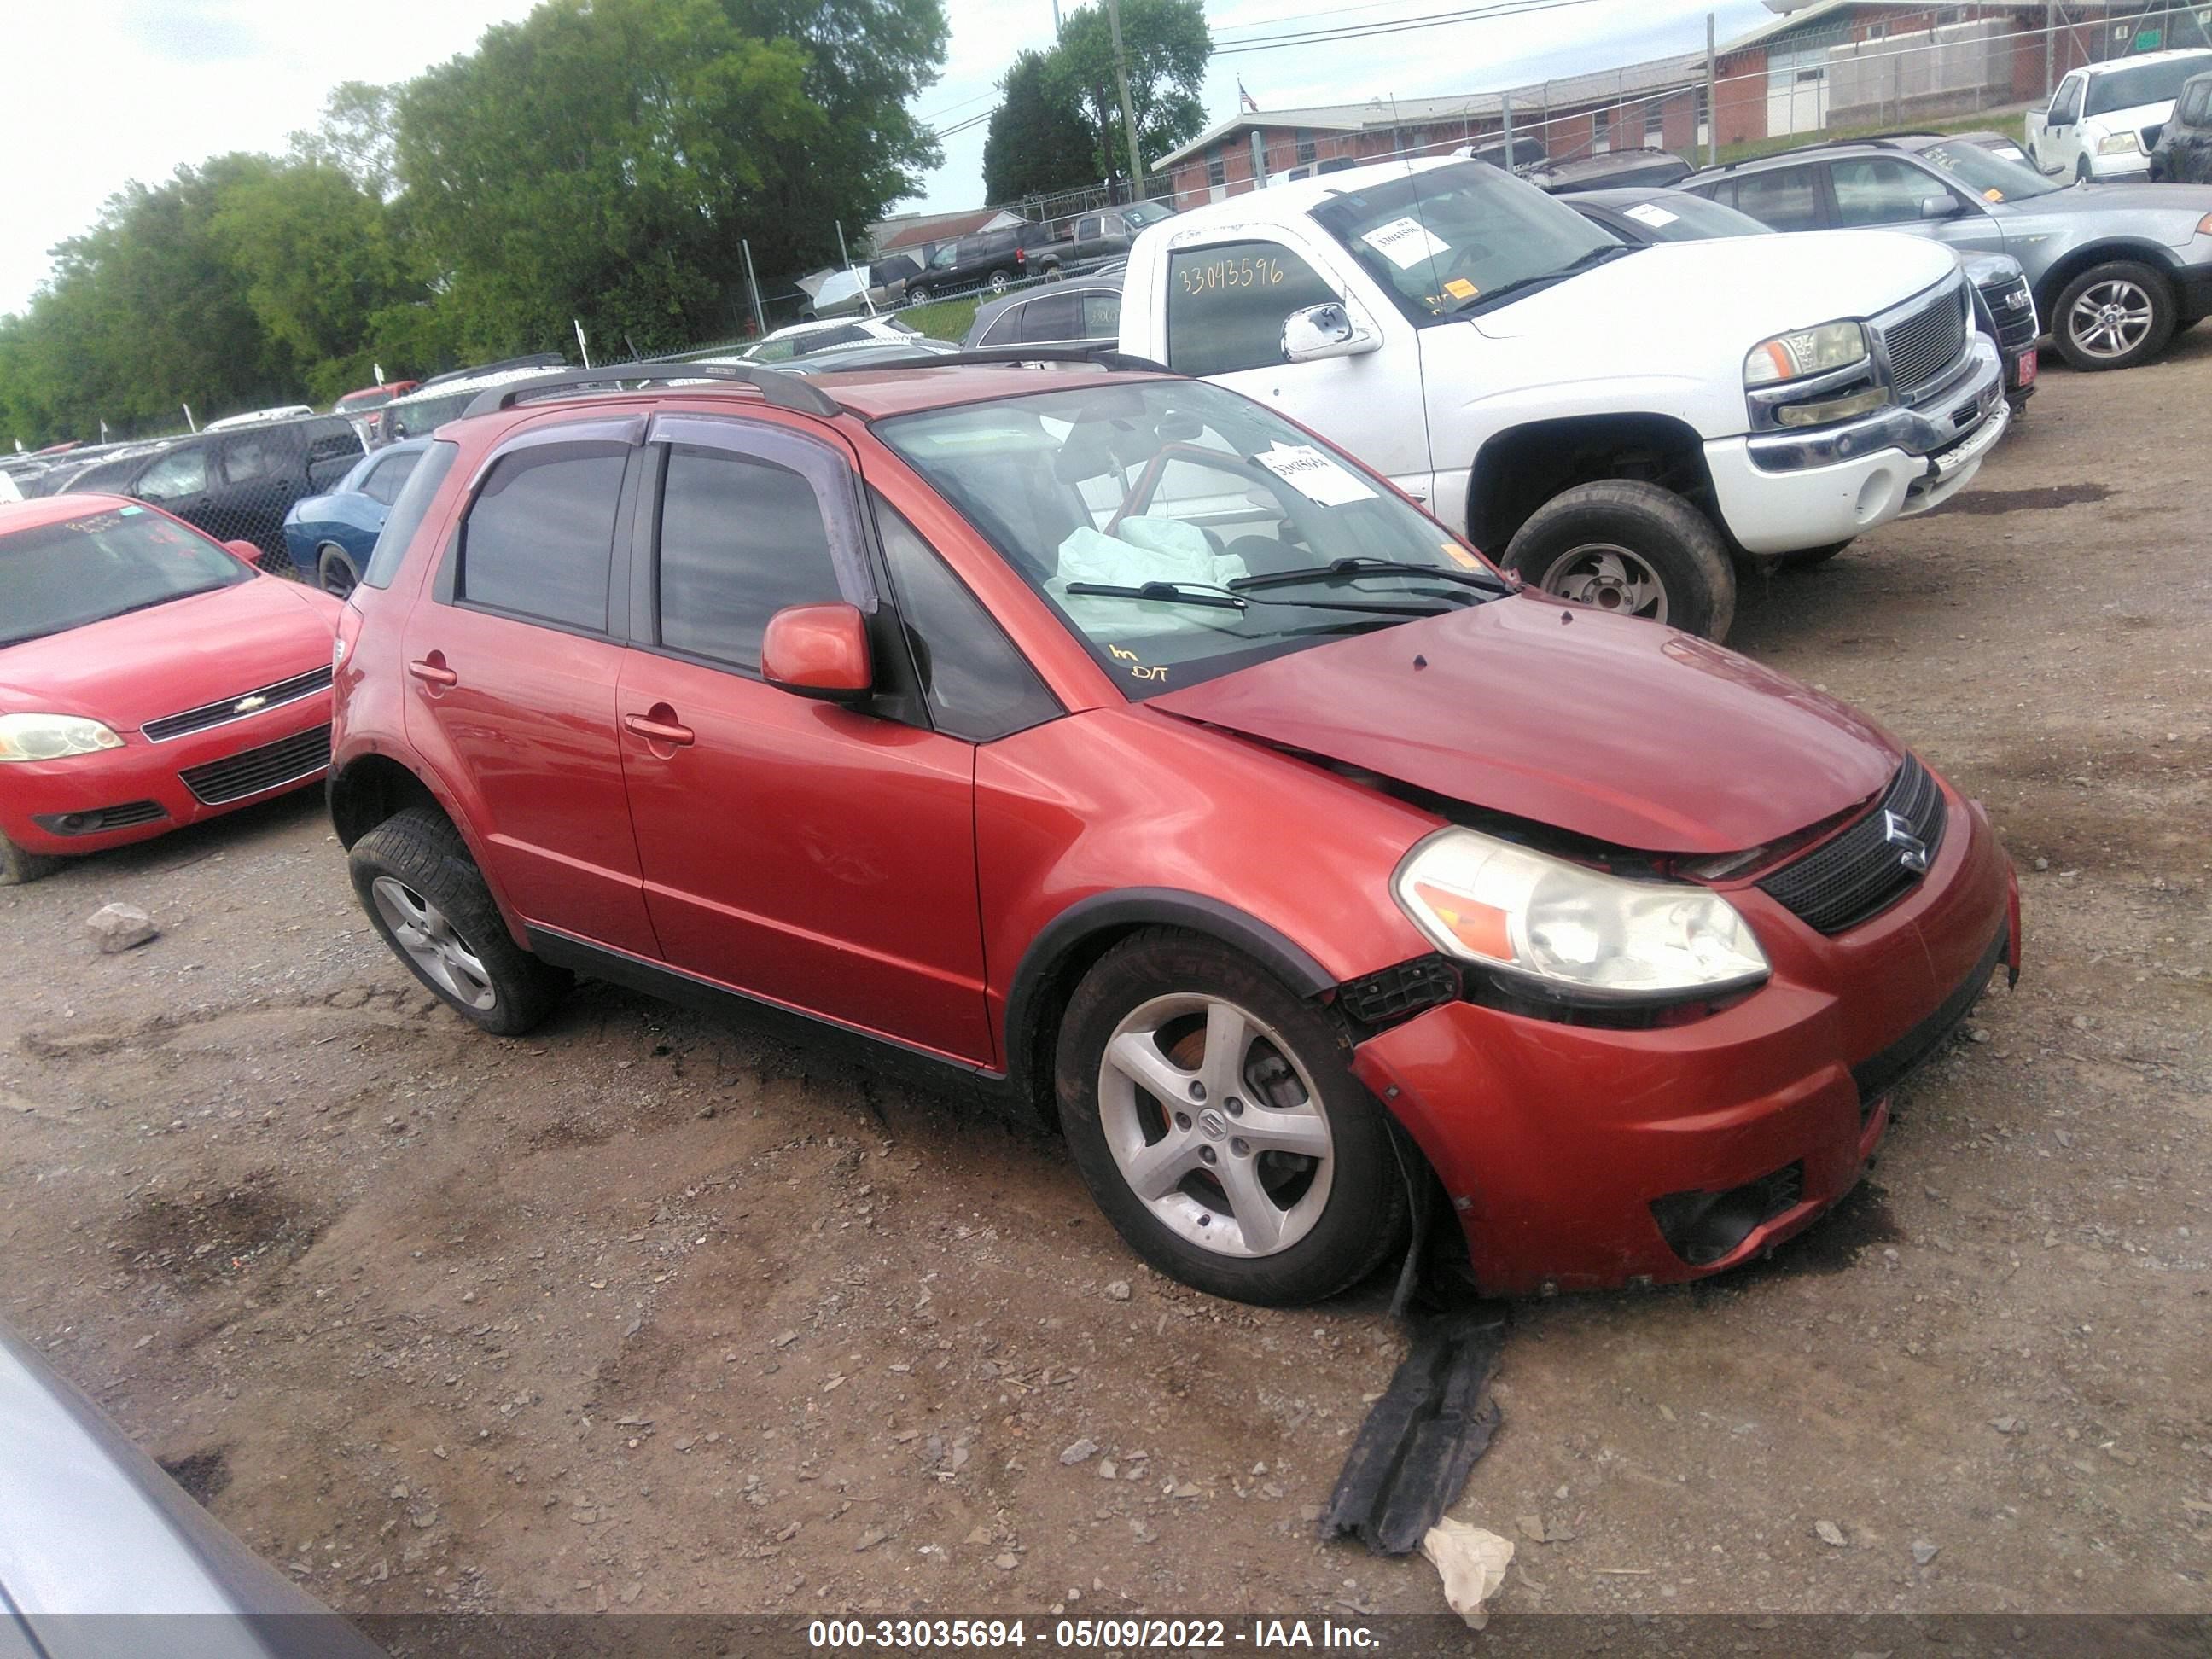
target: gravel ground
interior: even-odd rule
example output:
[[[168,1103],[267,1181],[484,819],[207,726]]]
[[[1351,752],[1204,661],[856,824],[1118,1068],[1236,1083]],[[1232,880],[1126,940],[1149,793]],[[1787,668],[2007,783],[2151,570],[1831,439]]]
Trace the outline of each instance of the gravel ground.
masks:
[[[1158,1279],[1117,1244],[1055,1143],[785,1039],[588,985],[529,1040],[484,1039],[433,1007],[370,933],[313,794],[82,864],[0,900],[12,971],[0,1026],[0,1310],[258,1548],[341,1610],[1442,1611],[1434,1571],[1312,1536],[1347,1441],[1402,1349],[1378,1286],[1298,1314],[1216,1303]],[[1453,1512],[1521,1540],[1504,1610],[2212,1611],[2212,1221],[2205,1175],[2211,1139],[2212,585],[2203,563],[2212,467],[2185,410],[2212,398],[2211,329],[2153,368],[2088,378],[2059,369],[1960,502],[1747,594],[1735,644],[1869,709],[1990,806],[2023,872],[2027,963],[2018,992],[1985,997],[1955,1048],[1911,1085],[1874,1180],[1772,1261],[1698,1287],[1523,1305],[1497,1382],[1506,1425]],[[85,920],[112,899],[150,910],[162,936],[119,957],[96,955]]]

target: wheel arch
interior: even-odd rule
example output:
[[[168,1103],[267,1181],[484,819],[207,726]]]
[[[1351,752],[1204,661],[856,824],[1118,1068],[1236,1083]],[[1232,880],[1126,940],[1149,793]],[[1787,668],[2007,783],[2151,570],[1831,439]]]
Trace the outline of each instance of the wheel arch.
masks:
[[[398,812],[416,806],[426,806],[450,822],[467,840],[465,830],[443,799],[414,771],[397,759],[378,751],[364,754],[331,772],[326,785],[326,803],[340,844],[348,851],[371,830]]]
[[[1676,416],[1644,411],[1620,411],[1528,422],[1492,434],[1478,450],[1470,471],[1467,506],[1468,537],[1476,545],[1500,554],[1533,513],[1565,489],[1608,478],[1652,483],[1674,490],[1719,525],[1711,507],[1711,481],[1705,459],[1703,439],[1689,423]]]
[[[1237,908],[1209,896],[1177,889],[1131,888],[1095,894],[1070,904],[1041,928],[1023,952],[1008,990],[1003,1050],[1009,1085],[1048,1130],[1058,1127],[1058,1111],[1053,1088],[1053,1051],[1061,1017],[1078,984],[1096,962],[1122,939],[1147,927],[1170,927],[1206,936],[1245,953],[1303,998],[1316,998],[1334,989],[1337,981],[1310,952],[1279,930]]]
[[[2172,286],[2177,270],[2170,251],[2151,241],[2124,238],[2104,240],[2070,250],[2052,264],[2033,288],[2039,319],[2054,337],[2057,335],[2057,303],[2064,289],[2085,270],[2102,264],[2122,260],[2146,264],[2163,274]]]

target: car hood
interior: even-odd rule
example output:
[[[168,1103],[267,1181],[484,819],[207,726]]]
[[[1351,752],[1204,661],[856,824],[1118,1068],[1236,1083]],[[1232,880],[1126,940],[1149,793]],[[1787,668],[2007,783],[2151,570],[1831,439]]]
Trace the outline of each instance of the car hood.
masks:
[[[1954,273],[1957,263],[1944,244],[1893,232],[1838,231],[1656,244],[1606,263],[1472,319],[1481,333],[1497,340],[1537,335],[1580,341],[1577,356],[1589,356],[1593,336],[1633,341],[1638,362],[1670,340],[1696,349],[1720,333],[1747,349],[1771,335],[1840,319],[1864,318],[1891,307]]]
[[[150,607],[0,650],[0,710],[77,714],[97,719],[125,733],[150,720],[255,690],[330,662],[340,604],[327,594],[272,577],[259,577],[236,586]]]
[[[1876,795],[1893,775],[1903,752],[1887,734],[1850,708],[1712,643],[1658,625],[1522,595],[1314,647],[1149,699],[1148,707],[1382,775],[1437,795],[1620,847],[1654,852],[1708,854],[1749,850],[1797,832]]]
[[[2155,123],[2161,123],[2170,118],[2178,100],[2168,98],[2136,106],[2108,111],[2083,118],[2081,125],[2083,130],[2108,133],[2136,129]]]
[[[2063,218],[2158,215],[2169,216],[2179,230],[2174,245],[2188,240],[2198,219],[2212,210],[2212,185],[2158,182],[2154,184],[2100,184],[2079,185],[2008,204],[2021,216],[2051,215]]]

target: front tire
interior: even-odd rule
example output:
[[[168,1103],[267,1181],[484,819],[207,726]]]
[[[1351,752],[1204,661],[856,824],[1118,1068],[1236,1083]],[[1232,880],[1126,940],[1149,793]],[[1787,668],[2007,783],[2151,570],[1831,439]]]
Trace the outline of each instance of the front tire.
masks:
[[[400,812],[367,833],[352,848],[349,867],[357,894],[379,933],[421,982],[463,1018],[498,1036],[518,1036],[539,1024],[574,981],[568,971],[549,966],[515,945],[459,833],[441,814],[419,806]]]
[[[1003,295],[1008,291],[1013,282],[1012,275],[1006,270],[993,270],[988,278],[987,285],[991,294],[995,296]]]
[[[316,557],[316,580],[322,591],[339,599],[346,599],[359,583],[360,574],[349,555],[335,544],[325,543],[318,547]]]
[[[2141,262],[2123,260],[2099,264],[2075,277],[2062,292],[2054,310],[2054,331],[2060,352],[2075,370],[2093,371],[2132,368],[2163,351],[2174,332],[2177,308],[2172,286],[2163,273]]]
[[[0,835],[0,887],[23,885],[40,879],[58,869],[63,860],[53,856],[32,853],[18,846],[4,835]]]
[[[1570,488],[1539,508],[1510,539],[1503,562],[1541,592],[1620,614],[1638,616],[1718,641],[1726,639],[1737,598],[1735,577],[1717,532],[1705,518],[1682,498],[1654,484],[1610,479]]]
[[[1407,1182],[1383,1109],[1348,1069],[1349,1044],[1334,1018],[1234,951],[1209,939],[1168,928],[1134,934],[1107,951],[1079,986],[1060,1027],[1054,1087],[1073,1159],[1101,1210],[1131,1248],[1161,1273],[1210,1294],[1264,1305],[1294,1305],[1328,1298],[1360,1280],[1406,1242]]]

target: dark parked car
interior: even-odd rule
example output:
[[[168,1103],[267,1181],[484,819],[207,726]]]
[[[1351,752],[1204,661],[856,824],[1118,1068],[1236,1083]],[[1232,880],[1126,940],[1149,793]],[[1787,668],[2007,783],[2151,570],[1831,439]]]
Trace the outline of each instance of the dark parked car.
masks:
[[[424,380],[414,392],[392,401],[380,411],[379,442],[388,444],[429,434],[439,425],[458,416],[483,388],[524,380],[567,366],[559,353],[533,355],[446,373]]]
[[[1767,226],[1741,212],[1706,198],[1663,187],[1633,187],[1574,193],[1569,202],[1577,211],[1626,243],[1641,245],[1772,233]],[[1960,250],[1956,255],[1974,290],[1977,325],[1997,344],[2004,362],[2006,394],[2015,416],[2022,412],[2035,387],[2039,367],[2038,342],[2040,330],[2033,296],[2020,263],[2008,255]]]
[[[2149,158],[2150,178],[2156,182],[2212,183],[2212,73],[2194,76],[2185,83],[2172,117],[2166,121]]]
[[[1480,1286],[1506,1295],[1702,1278],[1761,1255],[1850,1191],[1881,1146],[1897,1079],[1941,1048],[1996,971],[2020,965],[2016,882],[1987,813],[1856,710],[1715,645],[1633,617],[1524,592],[1355,459],[1220,385],[1073,362],[948,363],[806,379],[747,364],[712,371],[734,384],[593,386],[590,372],[484,396],[433,444],[341,619],[332,818],[371,926],[445,1006],[490,1033],[519,1035],[550,1014],[575,972],[725,1008],[772,1003],[1052,1121],[1111,1224],[1158,1271],[1216,1294],[1272,1304],[1329,1297],[1405,1246],[1431,1189]]]
[[[1562,195],[1597,189],[1637,185],[1656,186],[1670,185],[1689,176],[1696,170],[1686,161],[1668,151],[1653,148],[1641,148],[1582,157],[1524,171],[1523,177],[1549,193]]]
[[[1118,340],[1122,278],[1118,275],[1073,277],[1046,288],[1024,290],[981,305],[962,344],[969,349],[1026,343]]]
[[[394,443],[365,456],[329,494],[301,499],[288,512],[282,527],[293,563],[307,579],[337,598],[344,598],[356,586],[393,502],[430,441],[425,437]]]
[[[289,509],[300,499],[327,490],[343,478],[365,452],[362,438],[346,416],[322,416],[264,423],[175,440],[150,454],[125,456],[91,466],[68,481],[66,492],[128,495],[154,503],[222,541],[250,540],[261,552],[263,568],[282,574],[295,570],[282,526]]]
[[[1158,202],[1139,202],[1122,208],[1081,215],[1063,222],[1055,239],[1041,245],[1017,248],[1020,276],[1054,277],[1085,273],[1113,261],[1125,258],[1135,237],[1148,226],[1174,216],[1172,209]]]
[[[1042,223],[1027,223],[970,234],[938,247],[921,273],[907,281],[906,297],[915,302],[979,286],[987,286],[995,293],[1003,293],[1022,276],[1022,251],[1053,242],[1051,228]]]

